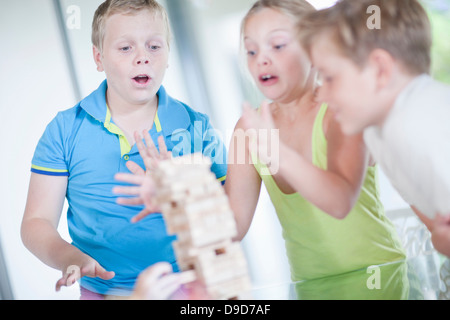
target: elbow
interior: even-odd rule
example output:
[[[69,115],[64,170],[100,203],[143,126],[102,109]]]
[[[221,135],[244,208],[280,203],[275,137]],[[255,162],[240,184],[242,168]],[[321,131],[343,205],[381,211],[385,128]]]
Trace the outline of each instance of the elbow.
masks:
[[[348,203],[341,203],[343,204],[333,206],[332,209],[327,211],[331,216],[339,220],[343,220],[346,219],[350,212],[352,211],[354,204],[350,202],[346,202]]]
[[[349,212],[350,211],[335,211],[337,212],[333,212],[333,214],[331,214],[333,217],[339,220],[343,220],[348,216]]]
[[[20,235],[22,242],[26,248],[29,248],[29,232],[27,231],[28,227],[28,223],[27,220],[23,219],[21,224],[20,231]]]

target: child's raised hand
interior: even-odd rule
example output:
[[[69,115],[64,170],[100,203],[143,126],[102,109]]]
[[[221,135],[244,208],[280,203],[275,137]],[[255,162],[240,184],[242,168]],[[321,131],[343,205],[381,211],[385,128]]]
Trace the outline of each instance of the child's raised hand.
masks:
[[[135,185],[136,186],[118,186],[113,189],[113,193],[125,195],[134,195],[134,198],[119,197],[116,203],[123,205],[144,205],[145,207],[142,211],[130,220],[134,223],[139,221],[150,214],[155,213],[160,211],[158,205],[153,202],[153,200],[156,194],[155,186],[153,180],[150,175],[145,172],[140,166],[130,160],[126,165],[133,174],[120,173],[115,175],[116,180]]]
[[[275,127],[270,108],[270,103],[264,100],[259,111],[253,109],[248,104],[244,104],[244,108],[242,118],[242,123],[247,135],[250,135],[250,142],[249,147],[250,151],[256,153],[258,156],[259,160],[267,166],[274,175],[279,168],[279,146],[280,148],[279,132]]]
[[[137,147],[146,167],[146,172],[152,172],[152,170],[156,168],[159,162],[170,159],[172,155],[167,149],[163,136],[158,136],[159,153],[148,131],[144,130],[143,133],[145,145],[142,138],[136,131],[134,135]]]
[[[138,222],[150,214],[155,213],[160,211],[159,206],[153,202],[156,194],[155,185],[150,175],[160,162],[171,158],[171,152],[168,151],[162,136],[158,137],[159,153],[148,131],[143,131],[145,145],[140,135],[136,131],[134,135],[137,147],[142,158],[146,169],[145,171],[137,164],[132,161],[128,161],[126,165],[132,174],[120,173],[115,176],[115,179],[124,182],[135,185],[136,186],[119,186],[114,188],[113,192],[117,194],[130,195],[134,195],[134,198],[119,197],[116,202],[123,205],[145,205],[145,207],[139,214],[132,218],[132,222]]]
[[[104,280],[110,280],[115,276],[115,272],[105,270],[97,261],[86,255],[84,253],[81,259],[78,263],[68,266],[63,273],[62,278],[59,279],[56,284],[56,291],[60,291],[61,287],[66,286],[68,287],[73,285],[78,280],[85,276],[94,278],[98,277]]]

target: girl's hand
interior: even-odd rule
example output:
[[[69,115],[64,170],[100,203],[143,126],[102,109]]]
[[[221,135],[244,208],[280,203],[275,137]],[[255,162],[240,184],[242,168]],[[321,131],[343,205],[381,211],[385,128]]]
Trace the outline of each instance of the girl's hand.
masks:
[[[257,154],[259,160],[267,166],[272,174],[276,174],[279,168],[279,155],[281,144],[279,137],[279,131],[275,127],[270,109],[270,103],[264,100],[259,111],[252,109],[249,105],[245,104],[242,119],[243,126],[246,131],[246,134],[250,136],[249,151]]]
[[[172,266],[168,263],[164,262],[160,262],[148,268],[141,273],[138,278],[136,284],[133,294],[130,298],[133,300],[165,300],[170,298],[182,285],[180,274],[173,273]]]

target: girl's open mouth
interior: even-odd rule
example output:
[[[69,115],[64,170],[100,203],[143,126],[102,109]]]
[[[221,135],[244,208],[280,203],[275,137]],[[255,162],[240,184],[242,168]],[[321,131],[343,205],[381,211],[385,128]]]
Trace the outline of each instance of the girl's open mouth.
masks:
[[[277,82],[278,77],[272,75],[266,74],[261,76],[260,75],[259,81],[264,85],[269,85],[273,84]]]

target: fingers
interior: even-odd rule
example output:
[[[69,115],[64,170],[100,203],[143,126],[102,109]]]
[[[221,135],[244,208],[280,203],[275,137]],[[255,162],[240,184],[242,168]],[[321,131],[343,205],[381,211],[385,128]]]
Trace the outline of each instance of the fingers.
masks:
[[[144,205],[144,200],[139,197],[132,198],[128,198],[118,197],[116,201],[117,204],[128,206],[133,206]]]
[[[74,283],[69,283],[68,280],[69,275],[65,274],[62,278],[57,281],[55,288],[56,292],[59,292],[63,286],[70,286]]]
[[[156,206],[152,206],[154,207],[147,207],[141,211],[138,215],[134,216],[131,220],[132,223],[136,223],[140,221],[149,215],[155,213],[160,212],[160,209]]]
[[[55,286],[55,290],[58,292],[60,291],[62,286],[68,286],[67,283],[67,277],[62,277],[62,278],[58,280]]]
[[[56,286],[55,288],[57,292],[60,291],[61,287],[64,286],[68,286],[66,287],[72,286],[75,282],[81,278],[81,274],[80,267],[75,265],[70,265],[63,274],[62,278],[57,281]]]
[[[153,163],[152,159],[157,155],[157,151],[155,151],[155,147],[151,138],[151,136],[149,140],[147,137],[146,141],[147,147],[144,143],[141,136],[140,137],[139,133],[135,132],[135,139],[138,150],[144,162],[147,171],[151,170],[153,167]],[[147,135],[149,135],[148,133],[147,131]],[[144,137],[146,136],[144,133]]]
[[[101,279],[105,280],[109,280],[115,277],[115,272],[111,271],[107,271],[103,268],[99,266],[99,268],[100,269],[96,270],[96,276],[100,278]]]
[[[245,129],[250,129],[254,127],[253,122],[253,113],[254,111],[250,104],[246,102],[246,103],[243,104],[243,108],[242,119],[242,124]]]
[[[142,139],[142,138],[138,132],[135,132],[134,134],[136,145],[138,148],[140,154],[143,159],[144,159],[149,156],[147,149]]]
[[[93,278],[97,277],[104,280],[108,280],[112,279],[115,275],[115,272],[105,270],[97,261],[93,260],[93,263],[92,263],[81,268],[81,276],[85,276]]]
[[[179,274],[174,274],[172,267],[168,262],[160,262],[148,268],[139,276],[136,287],[135,292],[137,298],[141,299],[160,300],[169,298],[181,285],[181,278]]]
[[[167,275],[163,276],[159,281],[158,279],[158,286],[159,290],[155,293],[158,295],[153,298],[162,300],[169,299],[181,286],[180,276],[181,275],[172,273],[172,274]]]
[[[264,100],[261,105],[260,110],[256,110],[247,102],[243,104],[243,123],[245,128],[248,129],[252,128],[257,129],[270,129],[274,128],[274,125],[270,107],[270,101]]]
[[[138,186],[140,186],[144,183],[146,178],[150,179],[149,177],[143,176],[136,176],[130,175],[126,173],[119,173],[114,176],[116,180],[136,185],[137,187],[127,186],[118,186],[113,188],[113,192],[114,190],[118,191],[114,193],[133,194],[138,194],[139,192],[139,188]],[[129,190],[131,191],[126,191]]]
[[[63,276],[56,282],[55,289],[57,292],[60,291],[61,287],[66,286],[68,287],[73,285],[78,280],[85,276],[92,277],[98,277],[104,280],[108,280],[112,279],[115,275],[115,273],[111,271],[107,271],[96,261],[90,257],[86,256],[87,258],[82,261],[79,265],[70,265],[67,270],[63,271]]]
[[[163,158],[161,159],[169,159],[170,157],[169,153],[166,146],[165,141],[163,136],[159,136],[158,139],[158,143],[161,157]]]
[[[145,142],[147,146],[147,150],[150,155],[154,158],[158,158],[159,153],[148,131],[143,131],[143,134]]]
[[[266,100],[262,103],[261,108],[261,117],[262,119],[270,129],[274,127],[273,122],[273,120],[270,108],[270,102],[269,102]]]
[[[159,136],[158,138],[159,152],[156,147],[148,131],[144,130],[143,133],[143,139],[139,133],[135,132],[135,138],[137,147],[142,158],[147,171],[151,170],[157,166],[159,161],[169,159],[171,156],[171,152],[168,151],[163,136]]]
[[[145,171],[136,163],[132,161],[127,161],[126,164],[127,167],[130,171],[131,172],[136,175],[145,175]]]

